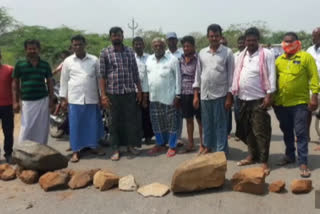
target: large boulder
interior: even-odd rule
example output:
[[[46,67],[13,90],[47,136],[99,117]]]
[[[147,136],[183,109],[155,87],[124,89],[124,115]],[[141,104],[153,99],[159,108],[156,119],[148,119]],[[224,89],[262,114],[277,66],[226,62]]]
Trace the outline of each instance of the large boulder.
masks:
[[[58,151],[54,149],[49,146],[29,141],[25,141],[24,143],[16,147],[13,152],[13,159],[17,164],[25,169],[40,171],[53,171],[59,169],[66,168],[68,165],[68,159]]]
[[[111,172],[105,170],[101,170],[94,174],[94,176],[93,183],[96,188],[100,189],[100,191],[104,191],[109,189],[117,185],[118,185],[119,180],[119,176],[118,176]]]
[[[100,169],[94,169],[92,170],[80,171],[76,171],[70,174],[72,175],[72,176],[69,182],[68,181],[68,186],[72,189],[77,189],[86,187],[91,184],[93,183],[93,179],[94,175]]]
[[[184,162],[176,169],[172,178],[171,189],[174,192],[189,192],[202,190],[210,188],[219,187],[223,185],[225,181],[225,176],[227,168],[227,162],[226,157],[224,152],[218,152],[199,156],[192,159]]]
[[[57,190],[64,189],[68,188],[69,175],[68,174],[61,172],[57,171],[55,172],[48,172],[41,176],[39,180],[39,183],[42,189],[45,191]]]
[[[309,193],[312,189],[313,188],[312,185],[312,180],[308,179],[296,179],[292,181],[291,185],[291,189],[292,193]]]
[[[261,195],[265,193],[266,189],[265,178],[266,175],[263,168],[259,167],[254,167],[256,168],[249,168],[241,170],[233,175],[232,179],[231,179],[234,191],[244,192],[249,193]]]

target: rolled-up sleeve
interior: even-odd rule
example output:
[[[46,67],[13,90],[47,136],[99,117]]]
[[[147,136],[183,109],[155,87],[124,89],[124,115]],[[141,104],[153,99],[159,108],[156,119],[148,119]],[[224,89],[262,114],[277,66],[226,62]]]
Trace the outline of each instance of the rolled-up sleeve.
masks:
[[[98,75],[99,78],[105,78],[107,77],[106,72],[107,74],[106,69],[106,65],[107,61],[106,60],[106,56],[105,49],[103,49],[100,54],[99,61],[101,62],[97,64],[99,64]]]
[[[227,67],[228,83],[228,92],[232,92],[232,89],[233,77],[235,65],[234,56],[231,50],[229,52],[228,50],[227,63]]]
[[[267,62],[268,74],[269,81],[270,87],[269,91],[268,89],[267,92],[268,94],[272,93],[276,91],[276,79],[275,62],[275,58],[273,53],[271,52],[265,57],[267,57],[266,62]]]
[[[68,66],[68,62],[66,59],[63,64],[61,73],[60,82],[60,92],[59,90],[60,97],[67,98],[68,96],[68,83],[70,78],[70,74]]]

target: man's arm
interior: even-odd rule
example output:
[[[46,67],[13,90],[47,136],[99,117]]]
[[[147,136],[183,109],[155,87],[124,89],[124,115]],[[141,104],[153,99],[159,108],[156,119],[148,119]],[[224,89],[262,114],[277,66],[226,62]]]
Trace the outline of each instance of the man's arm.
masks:
[[[312,92],[311,101],[310,99],[309,105],[308,107],[310,111],[314,111],[317,109],[318,105],[318,94],[320,89],[319,86],[319,78],[316,64],[314,59],[309,53],[306,60],[307,68],[307,69],[309,80],[309,87]]]
[[[52,112],[54,109],[54,101],[53,97],[54,99],[53,88],[53,81],[51,77],[47,78],[47,84],[49,96],[49,107],[51,110]]]
[[[196,70],[195,77],[195,81],[193,85],[194,92],[194,96],[193,105],[195,109],[198,109],[200,105],[199,106],[200,100],[199,94],[200,90],[201,80],[201,74],[202,70],[201,63],[199,56],[198,54],[198,56]]]
[[[272,95],[276,90],[276,78],[275,63],[275,59],[274,54],[270,51],[271,52],[267,52],[265,56],[266,57],[266,61],[268,76],[268,80],[270,87],[271,88],[267,90],[267,93],[265,97],[261,106],[261,107],[265,109],[269,108],[272,104]]]
[[[105,50],[102,50],[100,54],[99,61],[100,61],[99,66],[99,71],[98,75],[99,83],[99,87],[101,95],[100,98],[100,102],[102,106],[102,108],[106,109],[111,107],[111,103],[108,97],[106,92],[107,78],[107,68],[106,64],[108,63],[106,59],[105,52]]]
[[[234,61],[234,56],[231,50],[229,52],[228,50],[227,63],[226,65],[228,82],[228,92],[226,98],[225,105],[225,109],[230,110],[232,106],[233,100],[232,90],[233,76],[235,64]]]
[[[18,113],[20,110],[20,79],[16,78],[13,78],[12,83],[12,88],[13,104],[13,108],[14,112]]]

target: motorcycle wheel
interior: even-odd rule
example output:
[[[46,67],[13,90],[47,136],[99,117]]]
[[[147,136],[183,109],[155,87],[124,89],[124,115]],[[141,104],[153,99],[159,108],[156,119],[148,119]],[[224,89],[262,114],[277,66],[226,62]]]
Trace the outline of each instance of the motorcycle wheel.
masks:
[[[50,126],[50,136],[54,138],[60,138],[64,135],[64,131],[60,129],[59,129],[55,126]]]

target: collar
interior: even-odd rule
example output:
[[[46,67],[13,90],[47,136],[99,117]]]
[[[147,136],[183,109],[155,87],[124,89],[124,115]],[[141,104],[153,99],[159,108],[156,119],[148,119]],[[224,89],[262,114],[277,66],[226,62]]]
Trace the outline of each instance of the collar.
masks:
[[[197,59],[197,53],[195,52],[192,56],[191,60],[190,61],[190,62],[195,59]],[[186,55],[182,54],[181,59],[184,63],[185,61],[185,56]]]
[[[126,51],[127,49],[127,47],[126,46],[122,44],[122,50],[121,48],[120,52]],[[110,48],[111,51],[117,52],[119,51],[116,51],[113,45],[111,45]]]
[[[169,59],[171,55],[172,54],[165,53],[162,58],[161,57],[159,61],[161,61],[163,59]],[[154,53],[152,56],[153,61],[154,60],[158,60],[157,59],[155,55]]]
[[[138,58],[143,58],[147,57],[147,54],[143,52],[142,56],[138,56],[136,52],[135,55],[135,57]]]
[[[283,59],[289,60],[297,58],[301,58],[302,52],[301,50],[299,51],[289,58],[286,57],[286,53],[282,54],[280,57]]]
[[[78,59],[83,61],[89,58],[89,56],[87,52],[86,51],[84,58],[81,59],[77,57],[75,53],[72,55],[74,59]]]
[[[218,48],[215,53],[217,53],[221,52],[224,46],[220,44]],[[212,53],[209,45],[206,49],[206,52]]]

